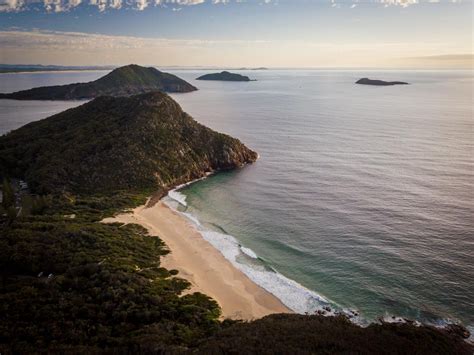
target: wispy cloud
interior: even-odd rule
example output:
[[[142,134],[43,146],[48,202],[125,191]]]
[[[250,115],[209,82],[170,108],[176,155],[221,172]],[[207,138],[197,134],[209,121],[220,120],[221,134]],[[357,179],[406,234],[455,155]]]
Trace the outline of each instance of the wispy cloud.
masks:
[[[96,6],[99,11],[104,11],[107,9],[120,9],[123,7],[131,8],[140,11],[145,9],[149,6],[160,6],[167,7],[167,5],[173,5],[172,9],[177,9],[177,6],[190,6],[202,4],[207,2],[214,4],[225,4],[230,2],[232,0],[84,0],[86,1],[78,0],[0,0],[0,12],[15,12],[28,10],[41,5],[47,12],[62,12],[71,10],[81,4],[86,5]],[[237,3],[243,2],[243,0],[233,0]],[[273,0],[265,0],[264,3],[269,3]]]
[[[438,3],[460,3],[464,0],[330,0],[333,7],[341,8],[343,7],[356,8],[359,4],[370,5],[381,5],[385,7],[393,6],[406,7],[413,5],[425,3],[435,4]]]

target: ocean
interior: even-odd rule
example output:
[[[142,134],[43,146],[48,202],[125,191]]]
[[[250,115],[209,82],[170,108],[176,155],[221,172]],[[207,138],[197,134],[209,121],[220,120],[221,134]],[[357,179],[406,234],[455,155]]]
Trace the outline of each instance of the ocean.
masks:
[[[359,314],[356,320],[363,324],[380,318],[403,317],[438,325],[459,321],[474,331],[474,152],[473,91],[474,77],[472,71],[279,70],[238,71],[258,80],[253,82],[214,82],[193,80],[206,71],[198,70],[171,70],[199,88],[197,92],[172,95],[189,114],[205,125],[238,138],[260,154],[257,162],[236,171],[220,173],[171,192],[164,201],[187,217],[208,241],[251,279],[278,297],[290,308],[299,313],[313,313],[323,307]],[[27,123],[78,105],[83,102],[36,102],[0,100],[0,135]],[[105,72],[86,72],[0,74],[0,93],[40,86],[94,80]],[[407,81],[409,86],[376,87],[353,84],[362,77]]]

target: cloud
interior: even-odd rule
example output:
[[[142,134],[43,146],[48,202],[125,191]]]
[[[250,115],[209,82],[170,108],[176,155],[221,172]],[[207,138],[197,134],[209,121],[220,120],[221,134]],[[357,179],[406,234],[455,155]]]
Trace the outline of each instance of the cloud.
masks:
[[[168,7],[165,5],[177,5],[172,8],[179,8],[177,6],[191,6],[205,3],[206,1],[213,4],[218,4],[229,3],[231,0],[146,0],[62,0],[0,0],[0,12],[15,12],[29,10],[38,5],[43,7],[47,12],[61,12],[68,11],[81,4],[86,4],[97,7],[99,11],[104,11],[107,9],[120,9],[124,7],[130,8],[141,11],[145,9],[150,5]],[[243,0],[233,0],[238,3]],[[271,0],[266,0],[265,3],[271,2]]]
[[[381,3],[386,5],[388,6],[393,5],[397,5],[403,7],[407,7],[411,5],[418,4],[419,2],[419,0],[380,0]],[[429,1],[430,0],[426,1],[429,2]]]
[[[20,9],[23,8],[24,4],[24,1],[20,0],[0,0],[0,11],[12,11],[16,9]]]
[[[141,11],[151,6],[160,6],[165,8],[171,5],[171,9],[176,9],[182,6],[190,6],[208,3],[216,5],[220,4],[239,3],[254,1],[260,4],[278,4],[278,0],[0,0],[0,12],[15,12],[29,10],[39,6],[44,8],[47,12],[60,12],[69,11],[80,5],[86,5],[96,6],[99,11],[104,11],[108,9],[112,9],[117,10],[123,8],[129,8]],[[360,4],[380,4],[386,7],[395,6],[407,7],[411,5],[422,3],[460,3],[464,0],[312,0],[328,4],[333,7],[338,8],[345,6],[353,8]],[[304,5],[303,0],[300,4]]]
[[[423,3],[433,3],[431,4],[440,3],[460,3],[464,0],[327,0],[330,1],[332,7],[340,8],[344,6],[349,6],[350,9],[354,8],[360,4],[371,5],[377,4],[382,5],[385,7],[394,6],[398,6],[406,8],[412,5]]]

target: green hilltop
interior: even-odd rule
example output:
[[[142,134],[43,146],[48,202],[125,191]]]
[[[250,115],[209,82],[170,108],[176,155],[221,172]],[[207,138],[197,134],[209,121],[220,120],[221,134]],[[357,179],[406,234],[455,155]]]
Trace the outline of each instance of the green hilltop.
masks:
[[[47,193],[62,191],[77,192],[102,192],[114,190],[165,189],[198,178],[217,170],[231,169],[256,160],[257,154],[247,148],[238,140],[224,134],[218,133],[200,124],[182,110],[180,106],[165,93],[153,92],[129,97],[101,97],[80,106],[39,121],[31,123],[0,138],[0,175],[24,178],[36,192]]]
[[[106,75],[94,81],[85,83],[76,83],[64,85],[41,87],[10,93],[6,93],[0,94],[0,99],[33,100],[71,100],[90,99],[105,95],[110,96],[127,96],[159,90],[166,92],[190,92],[198,89],[194,86],[174,75],[160,71],[152,67],[144,67],[132,64],[115,69]]]

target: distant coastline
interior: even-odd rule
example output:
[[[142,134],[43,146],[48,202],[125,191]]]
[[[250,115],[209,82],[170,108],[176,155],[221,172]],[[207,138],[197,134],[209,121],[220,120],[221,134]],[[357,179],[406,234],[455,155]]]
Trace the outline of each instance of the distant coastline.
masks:
[[[57,72],[73,72],[90,71],[111,70],[116,68],[116,66],[66,66],[44,65],[20,65],[0,64],[0,74],[15,73],[34,73]]]

